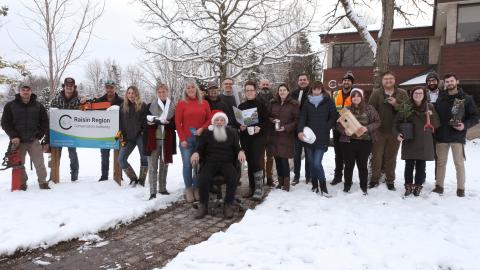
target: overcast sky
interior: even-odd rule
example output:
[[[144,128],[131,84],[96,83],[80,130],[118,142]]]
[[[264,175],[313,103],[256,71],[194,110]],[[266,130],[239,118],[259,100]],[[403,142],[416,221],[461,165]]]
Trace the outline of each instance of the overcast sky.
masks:
[[[135,38],[140,39],[144,38],[144,29],[135,21],[142,17],[142,8],[138,3],[133,0],[106,0],[105,10],[95,29],[95,37],[91,40],[87,52],[81,61],[77,62],[68,69],[64,75],[74,77],[82,81],[85,77],[85,73],[84,68],[87,62],[96,59],[103,61],[109,58],[114,59],[120,63],[123,67],[130,64],[135,64],[142,60],[143,53],[133,45]],[[46,51],[38,47],[41,43],[36,36],[32,35],[26,28],[21,14],[25,14],[25,9],[21,3],[17,0],[0,1],[0,6],[7,5],[10,9],[7,17],[2,17],[1,21],[3,25],[0,29],[0,55],[6,59],[11,60],[26,60],[27,58],[21,54],[12,40],[13,39],[25,49],[36,54],[42,54],[46,55]],[[316,30],[320,26],[324,19],[322,14],[331,9],[331,4],[335,0],[317,0],[321,6],[315,18],[314,27]],[[426,18],[419,17],[414,20],[415,25],[427,25],[431,24],[431,7]],[[318,31],[311,34],[311,41],[313,48],[319,48],[319,44]],[[43,75],[42,70],[32,70],[36,74]],[[371,14],[379,14],[379,11],[372,11]],[[29,0],[21,0],[25,3],[29,3]]]

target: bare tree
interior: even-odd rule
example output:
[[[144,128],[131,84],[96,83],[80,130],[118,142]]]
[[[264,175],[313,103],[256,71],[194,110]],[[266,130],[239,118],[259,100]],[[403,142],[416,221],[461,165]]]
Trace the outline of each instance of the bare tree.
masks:
[[[102,86],[103,79],[103,75],[104,73],[102,64],[98,59],[94,59],[96,60],[89,61],[86,66],[85,69],[85,75],[88,81],[88,84],[90,88],[91,88],[93,93],[100,93],[103,89],[103,84]]]
[[[346,17],[361,36],[362,40],[366,43],[373,54],[374,61],[373,66],[374,75],[373,90],[381,88],[381,74],[388,70],[388,60],[391,36],[393,31],[394,21],[394,17],[397,15],[404,19],[409,25],[411,16],[415,15],[408,11],[408,6],[411,10],[415,10],[416,15],[424,14],[422,8],[422,4],[431,5],[428,0],[406,0],[402,1],[390,0],[381,0],[381,5],[382,13],[380,28],[375,38],[368,30],[366,22],[358,13],[355,8],[357,6],[370,7],[368,2],[373,5],[377,1],[357,0],[338,0],[334,8],[329,14],[330,21],[332,28],[339,23]],[[339,16],[337,13],[340,6],[343,7],[344,14]]]
[[[272,42],[272,32],[288,25],[294,25],[292,16],[288,16],[299,4],[299,0],[286,1],[278,0],[175,0],[173,7],[169,1],[169,6],[164,5],[164,1],[150,0],[138,0],[145,9],[145,17],[139,21],[154,32],[143,42],[138,42],[138,46],[153,58],[158,57],[173,63],[191,63],[190,69],[182,72],[182,76],[203,79],[211,79],[219,76],[222,81],[228,74],[233,77],[241,75],[244,71],[264,65],[277,63],[289,56],[289,52],[281,47],[298,33],[305,30],[311,22],[314,12],[304,18],[303,22],[297,27],[292,28],[285,36]],[[157,44],[158,40],[175,40],[181,50],[181,54],[173,55],[157,49]],[[308,5],[313,5],[309,10],[314,10],[313,2],[307,1]]]
[[[43,69],[49,81],[50,93],[50,99],[54,95],[62,77],[67,67],[81,58],[84,54],[91,39],[94,27],[103,12],[105,4],[103,0],[95,4],[89,0],[82,6],[78,8],[73,4],[77,1],[67,0],[34,0],[23,3],[29,14],[23,16],[28,29],[37,35],[43,42],[42,47],[46,50],[48,57],[44,57],[36,55],[17,44],[17,47],[35,63],[39,67]]]

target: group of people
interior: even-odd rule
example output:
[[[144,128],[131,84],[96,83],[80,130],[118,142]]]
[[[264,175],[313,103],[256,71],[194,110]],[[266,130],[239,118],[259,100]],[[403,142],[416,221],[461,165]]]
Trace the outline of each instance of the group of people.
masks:
[[[465,196],[464,146],[467,129],[478,123],[479,113],[473,99],[460,88],[455,74],[445,74],[444,80],[445,89],[439,90],[440,77],[434,72],[428,74],[425,87],[419,86],[408,92],[396,86],[394,73],[388,71],[382,74],[381,88],[373,91],[368,101],[363,90],[353,87],[356,79],[350,71],[343,77],[340,89],[329,92],[320,81],[310,82],[307,73],[298,74],[298,88],[292,91],[287,84],[281,84],[273,92],[267,79],[263,79],[258,83],[251,81],[245,82],[242,92],[233,90],[233,78],[223,79],[221,92],[216,82],[210,82],[203,92],[193,80],[186,80],[180,100],[175,103],[166,84],[156,86],[156,99],[148,104],[142,101],[138,88],[132,85],[128,88],[123,98],[116,93],[116,84],[112,81],[105,82],[105,94],[95,101],[107,101],[119,107],[121,149],[118,159],[120,166],[132,185],[144,185],[148,175],[150,187],[150,199],[156,198],[156,193],[169,194],[166,188],[168,167],[177,148],[177,138],[183,165],[183,178],[185,186],[185,197],[188,202],[200,201],[195,218],[202,218],[207,214],[209,189],[214,176],[221,174],[227,182],[224,215],[228,218],[233,216],[232,204],[241,173],[241,163],[247,161],[249,187],[244,197],[259,200],[264,196],[264,185],[273,187],[273,160],[276,167],[278,188],[289,192],[291,186],[299,183],[301,164],[304,155],[306,182],[312,184],[312,191],[328,196],[327,180],[322,163],[323,157],[331,143],[329,131],[333,130],[333,143],[335,154],[335,171],[331,186],[344,182],[343,192],[351,192],[353,169],[357,166],[362,192],[367,196],[367,189],[379,186],[381,175],[385,173],[387,189],[395,190],[397,152],[402,143],[401,159],[405,160],[404,180],[405,196],[419,196],[426,178],[426,162],[435,160],[436,168],[434,193],[443,193],[445,170],[450,147],[457,172],[457,196]],[[28,86],[22,86],[14,99],[5,106],[1,124],[14,145],[18,146],[23,160],[27,151],[36,167],[40,188],[49,189],[40,141],[43,137],[44,148],[48,147],[48,114]],[[51,108],[77,109],[86,100],[79,98],[74,78],[66,78],[61,90],[51,102]],[[361,126],[355,133],[337,122],[341,110],[349,110]],[[78,179],[79,164],[75,148],[68,148],[72,182]],[[101,149],[101,182],[108,179],[110,149]],[[140,155],[140,168],[138,176],[127,159],[136,146]],[[408,136],[400,127],[403,122],[413,123],[412,136]],[[456,118],[451,108],[460,102],[465,113]],[[289,159],[294,161],[294,176],[291,182]],[[239,112],[250,112],[249,119],[239,117]],[[371,166],[371,179],[368,183],[369,158]],[[411,108],[410,112],[404,109],[406,101]],[[23,189],[27,189],[25,172]]]

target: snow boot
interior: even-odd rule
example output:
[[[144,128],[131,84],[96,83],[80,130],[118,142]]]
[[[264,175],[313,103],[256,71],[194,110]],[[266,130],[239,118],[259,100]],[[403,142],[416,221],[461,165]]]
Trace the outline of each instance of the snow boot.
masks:
[[[282,188],[283,190],[288,192],[290,189],[290,177],[284,177],[283,180],[283,186]]]
[[[151,194],[149,198],[149,200],[155,199],[156,198],[156,194]]]
[[[130,180],[130,185],[131,185],[135,186],[138,182],[139,181],[135,172],[131,166],[130,164],[125,168],[123,170],[124,172]]]
[[[49,183],[41,183],[43,184],[39,184],[39,188],[43,190],[47,190],[51,189],[48,184]]]
[[[415,185],[413,189],[413,195],[415,196],[419,196],[423,187],[422,185]]]
[[[461,189],[457,189],[457,193],[456,191],[458,197],[465,197],[465,190]]]
[[[299,177],[295,176],[292,182],[292,186],[294,186],[299,183]]]
[[[405,184],[405,191],[404,196],[407,197],[412,194],[414,187],[412,184]]]
[[[343,192],[348,193],[350,191],[352,184],[353,183],[349,183],[345,182],[344,185],[344,187]]]
[[[435,187],[432,191],[432,192],[440,194],[440,195],[443,194],[444,190],[444,188],[438,185],[435,185]]]
[[[284,177],[278,177],[278,183],[276,187],[277,189],[281,189],[283,187],[284,183]]]
[[[335,177],[331,182],[330,184],[332,185],[336,185],[342,182],[342,178],[340,177]]]
[[[312,192],[319,193],[318,180],[319,179],[315,177],[313,178],[312,179],[312,189],[311,187]]]
[[[234,214],[233,208],[232,204],[225,204],[224,207],[224,218],[229,219],[233,218]]]
[[[186,188],[185,191],[185,198],[188,203],[193,203],[194,201],[194,194],[193,189],[191,186],[190,188]]]
[[[253,195],[253,200],[260,201],[263,197],[264,193],[263,180],[263,172],[261,171],[259,171],[254,173],[255,189]]]
[[[138,177],[138,182],[141,186],[145,186],[145,182],[148,170],[148,166],[141,166],[140,168],[139,179]]]
[[[195,201],[199,201],[200,199],[199,188],[197,187],[195,188],[193,188],[193,192],[194,198]]]
[[[325,180],[321,180],[320,182],[319,180],[321,195],[328,198],[332,196],[328,194],[328,192],[326,182]]]
[[[379,183],[377,182],[373,182],[371,181],[368,186],[369,189],[375,188],[379,186]]]
[[[196,219],[200,219],[204,218],[207,213],[208,213],[208,209],[206,205],[202,203],[200,204],[199,204],[194,217]]]
[[[275,186],[272,178],[271,177],[267,177],[267,183],[266,181],[267,186],[272,187],[274,187]]]
[[[396,191],[396,189],[393,183],[388,184],[387,182],[387,189],[391,191]]]

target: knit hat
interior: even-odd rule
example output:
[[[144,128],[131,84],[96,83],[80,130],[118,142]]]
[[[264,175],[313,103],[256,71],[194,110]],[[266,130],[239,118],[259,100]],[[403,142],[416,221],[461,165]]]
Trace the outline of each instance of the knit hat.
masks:
[[[216,112],[211,119],[212,126],[213,124],[214,126],[214,123],[216,119],[216,118],[220,117],[224,118],[225,122],[225,125],[228,125],[228,119],[227,115],[223,112],[219,111],[221,112]]]
[[[439,81],[439,77],[437,73],[434,71],[433,71],[429,73],[428,74],[426,77],[426,82],[427,82],[431,79],[437,79],[435,80]]]
[[[68,77],[64,79],[63,87],[69,85],[73,85],[74,87],[75,83],[75,80],[73,78],[69,77]]]
[[[361,96],[363,100],[364,96],[364,91],[362,89],[358,88],[353,88],[350,93],[350,96],[353,96],[354,92],[356,92],[360,93]]]
[[[355,79],[352,71],[347,71],[345,75],[343,76],[343,80],[347,79],[349,80],[353,83]]]
[[[216,88],[218,89],[219,88],[217,83],[214,81],[210,81],[209,83],[208,81],[207,88],[207,89]]]

